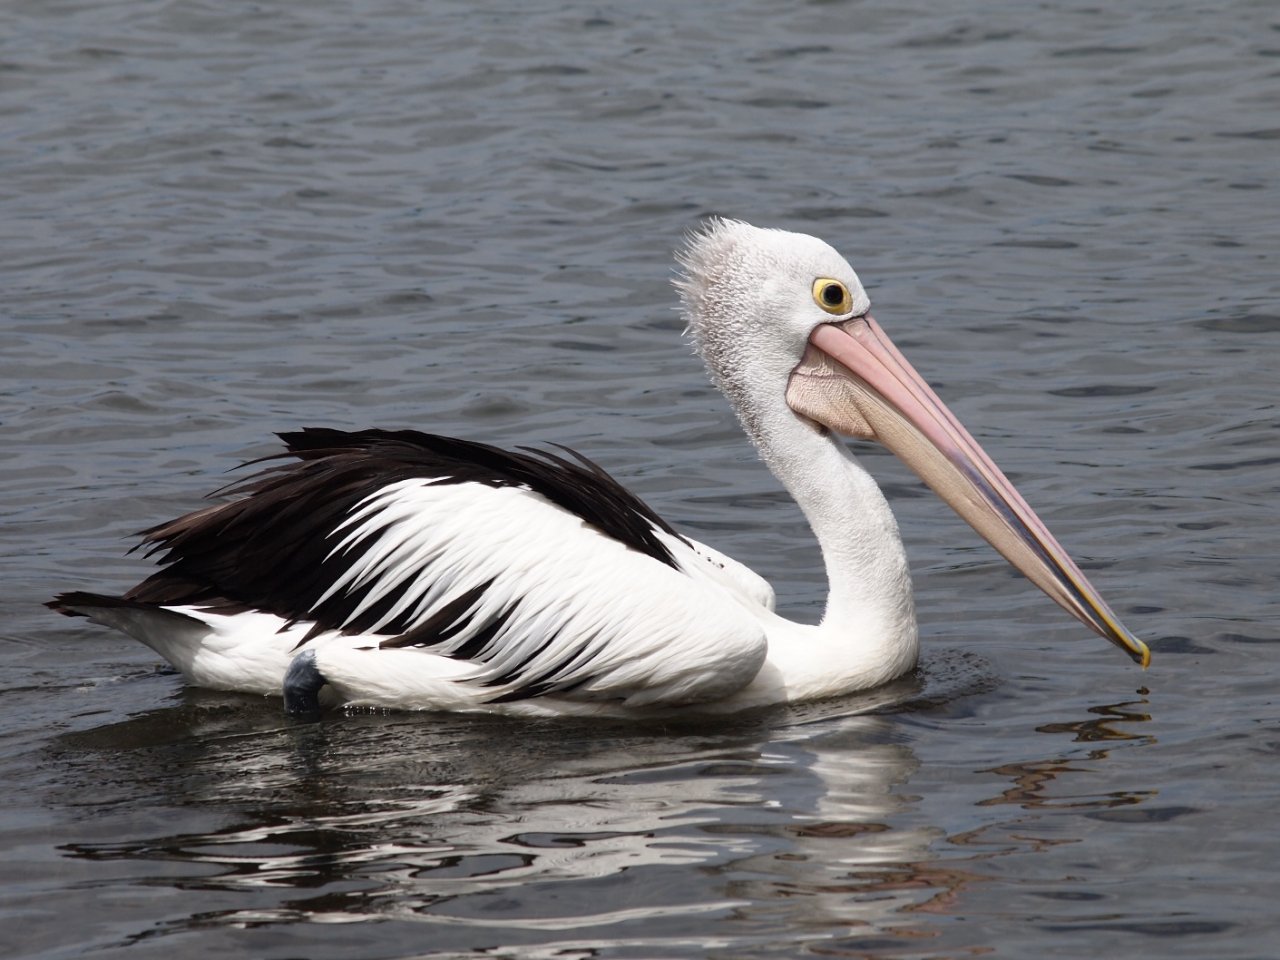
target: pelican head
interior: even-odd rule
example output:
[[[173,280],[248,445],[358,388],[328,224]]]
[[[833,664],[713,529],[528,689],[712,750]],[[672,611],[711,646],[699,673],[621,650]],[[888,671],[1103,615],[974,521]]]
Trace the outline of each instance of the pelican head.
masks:
[[[869,312],[870,302],[854,270],[832,247],[814,237],[715,219],[691,238],[680,258],[685,274],[678,282],[692,338],[713,379],[731,401],[753,441],[764,450],[797,431],[832,433],[884,444],[1014,566],[1068,612],[1145,667],[1151,657],[1146,645],[1126,629],[1015,488],[900,352]]]

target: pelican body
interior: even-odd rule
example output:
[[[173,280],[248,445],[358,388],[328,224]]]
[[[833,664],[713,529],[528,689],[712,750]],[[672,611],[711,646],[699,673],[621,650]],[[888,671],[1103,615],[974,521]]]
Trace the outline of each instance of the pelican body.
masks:
[[[836,696],[875,687],[911,671],[918,659],[918,635],[907,559],[889,503],[839,437],[880,442],[895,453],[1021,572],[1076,618],[1146,666],[1148,648],[1124,627],[1016,490],[873,320],[857,274],[833,248],[813,237],[716,219],[688,239],[677,284],[692,341],[764,461],[800,505],[822,549],[830,593],[819,625],[796,624],[774,614],[771,587],[746,567],[675,530],[598,466],[572,451],[513,450],[411,431],[309,429],[280,435],[287,449],[270,466],[228,491],[235,497],[143,532],[149,553],[159,553],[162,568],[120,597],[78,591],[59,595],[49,606],[120,629],[151,647],[197,686],[283,697],[290,713],[311,713],[329,705],[549,715],[649,716],[684,712],[726,713],[760,706]]]

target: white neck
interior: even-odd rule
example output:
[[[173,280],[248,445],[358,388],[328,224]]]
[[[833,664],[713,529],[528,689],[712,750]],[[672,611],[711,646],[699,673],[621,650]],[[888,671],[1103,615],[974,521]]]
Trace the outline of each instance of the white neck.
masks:
[[[830,588],[823,619],[816,628],[774,618],[768,622],[771,663],[778,672],[761,680],[785,685],[787,700],[809,699],[870,688],[909,671],[918,655],[918,640],[909,569],[895,519],[879,486],[838,440],[803,423],[792,412],[776,410],[753,422],[748,430],[767,464],[801,507],[821,547]]]

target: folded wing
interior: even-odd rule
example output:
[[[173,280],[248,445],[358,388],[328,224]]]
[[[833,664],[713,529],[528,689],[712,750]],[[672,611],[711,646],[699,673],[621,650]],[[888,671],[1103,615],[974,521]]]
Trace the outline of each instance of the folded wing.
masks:
[[[761,581],[702,545],[685,540],[598,467],[573,453],[509,452],[480,444],[410,432],[312,430],[284,435],[289,457],[229,490],[241,497],[151,529],[145,535],[150,553],[158,553],[164,568],[124,595],[131,603],[235,615],[238,611],[274,614],[289,634],[300,633],[299,649],[343,638],[346,685],[358,694],[360,658],[395,650],[423,652],[423,671],[442,656],[470,666],[457,682],[473,685],[484,702],[496,703],[538,696],[625,700],[629,705],[695,702],[723,697],[750,682],[765,658],[764,630],[741,596],[762,604]]]

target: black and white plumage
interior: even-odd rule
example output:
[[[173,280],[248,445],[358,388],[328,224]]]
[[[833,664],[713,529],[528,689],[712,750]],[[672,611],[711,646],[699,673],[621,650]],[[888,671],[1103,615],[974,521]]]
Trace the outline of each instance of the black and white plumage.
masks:
[[[159,554],[164,567],[118,599],[73,592],[55,600],[57,610],[79,612],[132,633],[159,607],[169,612],[141,637],[200,686],[279,693],[280,673],[297,653],[324,647],[362,663],[377,651],[391,669],[383,679],[398,705],[495,706],[542,696],[628,693],[631,705],[716,698],[757,671],[765,650],[760,629],[744,631],[739,603],[772,607],[772,593],[765,582],[731,559],[679,535],[596,464],[570,451],[504,451],[488,445],[410,431],[310,429],[282,435],[290,462],[273,466],[225,491],[238,499],[197,511],[143,532],[148,554]],[[426,662],[452,697],[407,704],[408,691],[396,692],[395,672],[420,672]],[[735,660],[730,669],[708,670],[707,659],[688,640],[714,634],[717,656]],[[636,661],[647,657],[663,664],[638,687]],[[673,616],[654,616],[649,591],[664,597]],[[574,583],[574,604],[563,603],[563,584]],[[701,613],[691,624],[683,602]]]
[[[716,220],[684,251],[681,290],[695,343],[765,460],[801,504],[822,546],[832,589],[822,624],[804,627],[775,616],[771,588],[744,566],[680,534],[590,460],[566,449],[504,451],[488,445],[409,431],[306,430],[281,435],[288,451],[227,492],[235,498],[145,531],[147,554],[158,554],[162,568],[119,598],[77,591],[60,595],[49,606],[121,629],[148,644],[198,686],[285,696],[291,710],[310,709],[317,701],[414,709],[485,710],[531,714],[719,711],[840,694],[885,682],[912,668],[918,651],[910,580],[895,523],[880,490],[830,431],[885,442],[1000,550],[1072,614],[1145,663],[1145,647],[1124,630],[1024,502],[871,320],[857,276],[829,246],[809,237]]]

